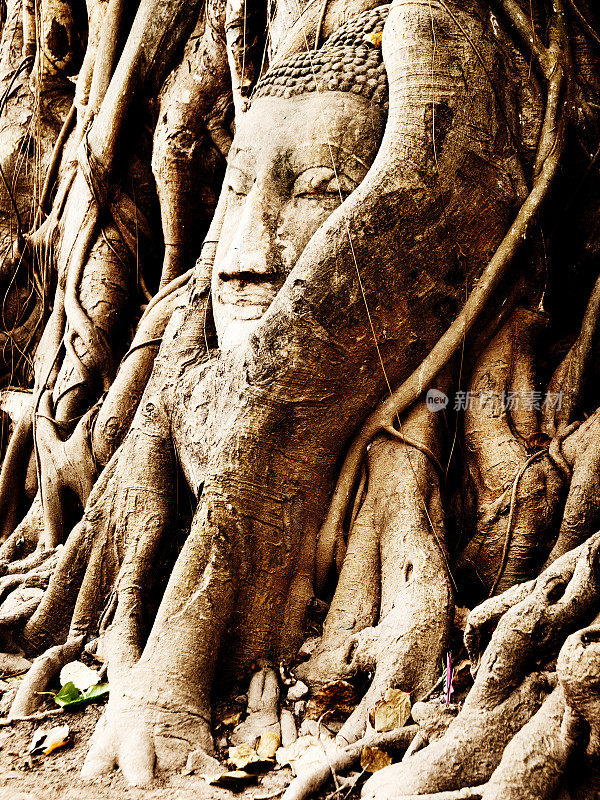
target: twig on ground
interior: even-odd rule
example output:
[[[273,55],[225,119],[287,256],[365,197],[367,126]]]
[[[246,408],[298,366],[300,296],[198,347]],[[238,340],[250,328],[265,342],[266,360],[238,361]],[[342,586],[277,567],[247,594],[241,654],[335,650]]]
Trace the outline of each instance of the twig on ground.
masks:
[[[45,719],[61,715],[65,712],[63,708],[57,708],[45,711],[18,717],[0,719],[0,728],[4,727],[8,727],[21,722],[29,722],[45,720]]]

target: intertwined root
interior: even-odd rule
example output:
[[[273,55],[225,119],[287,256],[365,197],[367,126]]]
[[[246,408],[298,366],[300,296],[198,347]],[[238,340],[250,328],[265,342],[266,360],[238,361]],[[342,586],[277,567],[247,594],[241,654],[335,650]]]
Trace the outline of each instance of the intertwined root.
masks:
[[[322,640],[308,662],[296,669],[297,675],[314,686],[361,672],[374,672],[374,678],[368,693],[339,733],[340,741],[353,742],[364,734],[369,709],[384,696],[387,687],[398,686],[420,698],[435,683],[441,658],[449,638],[454,606],[447,564],[444,518],[441,502],[439,456],[443,440],[441,415],[431,414],[422,400],[404,420],[399,430],[392,428],[374,441],[368,452],[365,481],[359,486],[348,544],[335,594],[325,621]]]
[[[597,753],[597,735],[599,634],[596,625],[574,632],[594,619],[600,605],[600,534],[594,535],[587,543],[561,557],[536,580],[514,588],[482,605],[472,613],[464,636],[477,669],[475,682],[460,712],[443,737],[401,763],[380,771],[365,784],[364,797],[381,799],[487,784],[481,796],[488,800],[504,798],[553,798],[564,775],[567,763],[584,740],[590,757]],[[540,670],[546,663],[551,668],[555,655],[560,652],[556,672]]]
[[[537,340],[547,324],[546,315],[518,306],[505,324],[478,357],[469,380],[464,425],[466,463],[477,509],[474,521],[474,534],[458,558],[458,567],[474,573],[488,595],[499,593],[534,574],[547,555],[548,545],[560,506],[565,477],[552,462],[550,449],[540,448],[540,416],[532,400],[537,380],[535,355]]]

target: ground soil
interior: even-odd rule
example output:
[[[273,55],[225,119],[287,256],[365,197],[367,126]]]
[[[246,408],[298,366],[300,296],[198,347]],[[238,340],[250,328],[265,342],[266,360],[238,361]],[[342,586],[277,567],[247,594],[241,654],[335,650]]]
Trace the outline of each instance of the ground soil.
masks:
[[[159,779],[149,788],[135,788],[128,786],[119,771],[92,781],[85,781],[80,778],[80,770],[86,754],[90,737],[102,710],[102,705],[96,705],[75,713],[66,713],[44,721],[22,722],[0,730],[0,800],[112,800],[117,797],[121,800],[231,800],[235,797],[244,800],[268,796],[279,797],[290,779],[290,770],[282,769],[260,777],[258,783],[247,789],[236,793],[210,785],[197,775],[174,775],[163,780]],[[46,728],[65,723],[69,725],[72,732],[72,745],[32,760],[27,752],[35,731],[42,726]]]

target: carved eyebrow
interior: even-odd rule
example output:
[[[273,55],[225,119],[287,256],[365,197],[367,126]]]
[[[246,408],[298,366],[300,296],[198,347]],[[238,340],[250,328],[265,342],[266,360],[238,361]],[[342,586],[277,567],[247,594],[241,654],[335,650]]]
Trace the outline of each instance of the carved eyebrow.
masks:
[[[249,148],[236,148],[235,151],[231,150],[227,159],[227,169],[232,168],[244,173],[249,177],[249,173],[248,170],[251,170],[255,159],[252,155],[252,150]]]
[[[232,170],[234,170],[243,174],[247,177],[250,177],[246,170],[234,163],[229,163],[227,166],[227,171]]]
[[[310,167],[323,167],[331,169],[335,172],[343,173],[349,178],[355,180],[354,176],[346,174],[344,167],[351,166],[347,163],[350,158],[366,172],[370,169],[370,165],[357,156],[355,152],[345,147],[340,143],[330,143],[324,141],[319,143],[323,148],[323,153],[319,157],[320,164],[316,159],[309,164],[304,165],[302,160],[298,168],[293,170],[298,174]],[[304,147],[314,149],[314,142],[300,145],[297,149]],[[345,163],[341,166],[338,162],[343,158]],[[334,161],[332,164],[332,157]]]

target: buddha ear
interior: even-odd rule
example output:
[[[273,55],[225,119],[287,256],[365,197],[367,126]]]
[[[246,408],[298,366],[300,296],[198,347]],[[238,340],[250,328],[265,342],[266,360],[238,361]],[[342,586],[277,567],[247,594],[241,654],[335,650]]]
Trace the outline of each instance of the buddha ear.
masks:
[[[191,290],[193,294],[191,300],[193,304],[204,309],[205,314],[204,325],[204,337],[209,348],[217,347],[216,329],[214,319],[211,296],[211,288],[212,272],[219,239],[227,206],[227,191],[224,185],[219,198],[212,221],[202,246],[200,254],[193,269],[193,274],[190,279],[192,283]]]

